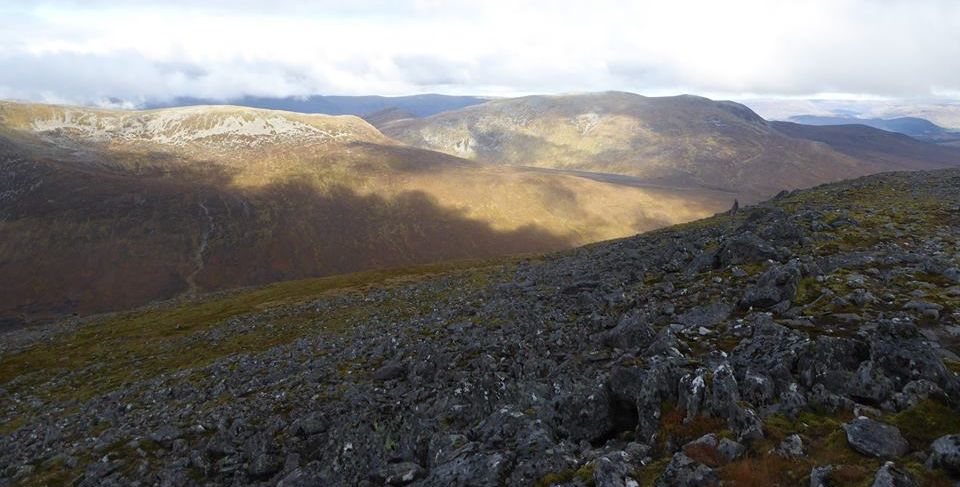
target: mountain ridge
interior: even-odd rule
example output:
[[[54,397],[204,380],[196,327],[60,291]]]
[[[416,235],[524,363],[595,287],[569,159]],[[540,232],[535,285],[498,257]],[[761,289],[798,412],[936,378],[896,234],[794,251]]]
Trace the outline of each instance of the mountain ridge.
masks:
[[[177,295],[298,278],[438,261],[560,249],[704,216],[731,205],[732,195],[705,192],[690,194],[666,188],[639,187],[562,173],[537,173],[518,168],[499,168],[403,145],[389,139],[361,119],[225,108],[196,108],[154,112],[127,112],[0,104],[0,277],[11,282],[0,298],[0,317],[12,327],[74,313],[84,314],[128,307]],[[290,136],[279,137],[265,126],[275,117],[289,117]],[[332,137],[339,129],[350,135]]]
[[[864,125],[882,130],[904,134],[921,140],[938,143],[952,141],[960,139],[960,134],[937,125],[926,119],[917,117],[899,117],[886,119],[880,118],[865,118],[833,116],[797,115],[791,117],[786,121],[809,125]]]
[[[571,95],[539,96],[497,100],[423,118],[388,122],[381,127],[385,134],[411,145],[496,164],[523,165],[623,174],[676,185],[718,187],[743,193],[746,200],[754,201],[787,188],[801,187],[898,168],[852,157],[821,143],[780,133],[776,128],[744,105],[729,101],[717,102],[699,96],[649,97],[623,92],[603,92]]]
[[[223,105],[168,108],[138,111],[123,111],[51,105],[0,102],[0,121],[5,127],[25,131],[40,136],[71,138],[89,142],[141,142],[175,146],[206,143],[219,144],[228,143],[234,149],[250,148],[263,140],[274,143],[300,143],[334,141],[349,142],[360,140],[369,142],[390,143],[375,128],[359,117],[348,115],[303,114],[292,112]]]

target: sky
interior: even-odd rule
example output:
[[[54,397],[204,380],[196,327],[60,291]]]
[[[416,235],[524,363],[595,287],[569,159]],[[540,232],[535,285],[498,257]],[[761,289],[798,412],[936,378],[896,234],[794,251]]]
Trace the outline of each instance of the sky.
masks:
[[[960,0],[685,0],[654,1],[344,0],[321,1],[173,0],[162,2],[128,0],[28,1],[0,0],[0,98],[59,103],[136,106],[185,96],[220,99],[242,96],[281,96],[436,93],[511,96],[524,94],[622,90],[651,95],[689,93],[732,99],[774,97],[897,99],[960,97]]]

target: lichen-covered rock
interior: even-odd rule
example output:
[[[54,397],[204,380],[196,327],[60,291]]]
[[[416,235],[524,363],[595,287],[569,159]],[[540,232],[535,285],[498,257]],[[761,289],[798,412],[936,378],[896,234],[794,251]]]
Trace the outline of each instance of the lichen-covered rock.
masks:
[[[692,459],[681,452],[674,455],[663,473],[656,481],[656,487],[707,487],[719,485],[719,480],[715,472],[710,468]]]
[[[705,305],[693,307],[679,316],[677,320],[687,328],[693,328],[702,327],[711,328],[727,319],[733,310],[733,307],[725,303],[713,303]]]
[[[776,448],[776,453],[787,458],[796,458],[804,456],[805,454],[802,438],[797,434],[793,434],[786,437]]]
[[[830,474],[834,471],[834,467],[829,465],[827,466],[821,466],[815,467],[811,470],[810,477],[809,487],[830,487],[829,478]]]
[[[773,265],[758,278],[757,284],[745,293],[740,304],[744,307],[756,307],[765,308],[773,306],[784,301],[788,302],[794,299],[800,279],[802,275],[800,266],[796,261],[783,265]]]
[[[718,438],[716,434],[709,433],[697,439],[689,442],[681,448],[689,456],[696,457],[705,455],[718,462],[722,465],[735,461],[743,455],[746,449],[742,444],[728,438]]]
[[[758,236],[750,232],[743,232],[725,240],[717,255],[717,261],[720,266],[726,266],[763,261],[770,259],[777,259],[779,256],[775,248]]]
[[[390,485],[397,486],[410,484],[424,475],[424,469],[418,464],[411,462],[400,462],[388,464],[382,467],[373,475],[373,479],[383,485]]]
[[[420,486],[443,487],[454,485],[468,485],[482,487],[495,487],[500,485],[501,480],[510,469],[509,457],[502,453],[478,453],[456,457],[450,461],[432,468],[426,477],[416,484]]]
[[[644,348],[650,344],[656,336],[657,332],[648,324],[647,324],[642,316],[636,313],[622,315],[616,327],[603,334],[601,340],[604,345],[609,347],[623,349],[633,349]]]
[[[864,361],[849,380],[846,387],[849,395],[853,398],[871,404],[880,404],[892,395],[895,386],[893,382],[884,375],[882,371],[875,366],[872,361]]]
[[[737,460],[745,454],[746,448],[742,443],[727,438],[720,439],[716,448],[718,454],[723,461],[728,463]]]
[[[169,424],[165,424],[150,434],[150,439],[163,447],[168,449],[171,448],[175,440],[179,439],[183,434],[181,430],[175,426]]]
[[[960,434],[952,434],[943,436],[935,440],[930,446],[931,452],[928,463],[932,468],[938,468],[946,470],[955,475],[960,475]]]
[[[594,469],[592,477],[593,483],[596,487],[632,487],[637,485],[636,481],[632,476],[634,468],[630,461],[630,457],[626,452],[618,451],[602,456],[594,461]]]
[[[389,363],[384,365],[375,371],[372,376],[376,380],[384,381],[389,380],[398,379],[404,376],[406,372],[406,369],[404,365],[400,363]]]
[[[960,397],[960,380],[947,369],[942,359],[913,323],[900,321],[881,321],[876,330],[870,337],[870,358],[888,379],[892,379],[895,390],[899,390],[911,381],[923,379],[935,384],[946,392],[951,397]]]
[[[896,467],[893,462],[886,462],[876,473],[871,487],[916,487],[919,485],[913,475],[907,471]]]
[[[860,417],[842,426],[850,446],[857,451],[865,455],[882,458],[898,458],[909,452],[909,446],[897,427],[865,417]]]
[[[256,456],[250,464],[248,471],[249,475],[254,478],[268,478],[283,468],[283,458],[278,455],[269,453],[261,453]]]

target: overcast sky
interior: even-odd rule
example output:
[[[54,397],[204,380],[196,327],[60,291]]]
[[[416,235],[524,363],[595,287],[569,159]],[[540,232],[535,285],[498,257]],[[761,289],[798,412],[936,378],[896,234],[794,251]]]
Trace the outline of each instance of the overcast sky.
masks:
[[[283,0],[255,1],[22,1],[0,0],[0,98],[102,104],[113,98],[134,104],[183,96],[225,98],[243,95],[374,94],[393,95],[432,92],[459,94],[508,95],[618,89],[649,94],[693,93],[724,98],[799,96],[928,98],[960,95],[960,0],[804,0],[522,1],[358,0],[298,2]]]

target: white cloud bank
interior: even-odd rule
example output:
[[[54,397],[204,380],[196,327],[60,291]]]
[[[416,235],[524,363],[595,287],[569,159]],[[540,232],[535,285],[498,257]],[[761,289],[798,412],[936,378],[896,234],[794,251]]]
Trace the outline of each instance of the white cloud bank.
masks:
[[[162,101],[177,96],[225,98],[243,95],[272,96],[323,94],[405,94],[423,92],[500,95],[617,89],[652,94],[688,92],[725,97],[822,95],[826,93],[886,97],[932,97],[960,93],[960,2],[949,0],[817,0],[523,1],[362,0],[309,2],[236,0],[144,2],[112,0],[17,2],[0,0],[0,98],[85,103]]]

